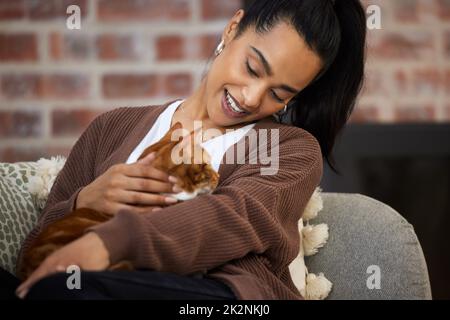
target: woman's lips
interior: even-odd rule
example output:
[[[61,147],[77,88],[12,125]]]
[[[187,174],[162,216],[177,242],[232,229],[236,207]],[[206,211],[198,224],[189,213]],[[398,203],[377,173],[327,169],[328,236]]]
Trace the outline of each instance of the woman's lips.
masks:
[[[224,91],[221,103],[223,112],[228,116],[232,118],[241,118],[247,116],[247,113],[238,113],[233,110],[229,105],[226,96],[227,93],[225,89]]]

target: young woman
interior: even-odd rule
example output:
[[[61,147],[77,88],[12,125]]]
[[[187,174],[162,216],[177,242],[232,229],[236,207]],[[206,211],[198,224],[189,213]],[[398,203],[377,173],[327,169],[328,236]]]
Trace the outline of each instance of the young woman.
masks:
[[[149,299],[303,299],[291,280],[288,266],[298,254],[299,237],[297,223],[308,201],[322,176],[323,157],[332,165],[331,153],[335,139],[351,114],[363,80],[366,26],[365,14],[359,0],[257,0],[246,10],[238,10],[226,26],[212,63],[200,85],[190,97],[160,106],[116,109],[99,116],[80,137],[54,184],[39,224],[26,239],[22,249],[26,248],[44,227],[75,208],[88,207],[116,215],[112,220],[91,229],[82,237],[49,256],[35,272],[16,291],[21,298],[45,298],[104,299],[110,298]],[[183,202],[164,197],[159,193],[180,191],[174,187],[176,180],[153,168],[151,156],[136,163],[138,153],[156,141],[178,120],[191,131],[195,120],[202,121],[203,129],[217,128],[224,134],[210,141],[232,135],[232,145],[252,130],[278,130],[278,141],[268,141],[279,145],[277,174],[261,175],[261,164],[215,163],[220,175],[219,187],[212,193]],[[67,289],[65,269],[70,265],[77,265],[82,269],[80,290]],[[120,260],[130,260],[139,269],[135,271],[104,271],[108,266]],[[222,159],[227,149],[219,143],[210,143],[210,147],[217,159]],[[240,129],[232,133],[224,133],[229,128]]]

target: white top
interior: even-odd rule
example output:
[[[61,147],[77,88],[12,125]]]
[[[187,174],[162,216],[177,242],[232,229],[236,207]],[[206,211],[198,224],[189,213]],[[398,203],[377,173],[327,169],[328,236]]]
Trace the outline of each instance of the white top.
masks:
[[[136,162],[139,157],[147,147],[157,142],[169,131],[173,116],[174,113],[184,100],[185,99],[174,101],[171,105],[170,105],[161,113],[148,133],[130,155],[126,163],[129,164]],[[255,124],[253,123],[213,138],[201,143],[201,146],[208,152],[211,157],[211,165],[217,173],[219,170],[220,164],[226,150],[241,139]]]

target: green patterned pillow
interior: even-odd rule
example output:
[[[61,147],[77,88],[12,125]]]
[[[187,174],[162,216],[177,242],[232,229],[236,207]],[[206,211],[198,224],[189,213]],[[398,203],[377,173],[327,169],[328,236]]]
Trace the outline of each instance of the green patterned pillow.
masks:
[[[30,177],[36,175],[36,162],[19,162],[17,163],[0,163],[0,267],[14,274],[17,257],[22,243],[27,235],[33,228],[36,225],[40,211],[36,205],[34,200],[28,191],[27,186]]]

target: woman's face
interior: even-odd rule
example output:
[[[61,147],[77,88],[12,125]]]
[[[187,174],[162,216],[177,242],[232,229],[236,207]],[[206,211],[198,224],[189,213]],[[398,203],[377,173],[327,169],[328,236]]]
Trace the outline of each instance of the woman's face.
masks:
[[[230,126],[262,119],[283,109],[286,104],[312,81],[321,69],[321,61],[318,55],[311,50],[293,27],[283,22],[273,27],[271,31],[263,35],[256,34],[253,27],[248,28],[238,39],[233,40],[237,25],[243,15],[243,11],[239,10],[227,25],[223,35],[225,46],[221,54],[215,58],[208,73],[205,84],[206,103],[209,117],[217,126]],[[245,112],[243,113],[230,111],[229,107],[236,107]],[[230,106],[230,98],[233,101]]]

